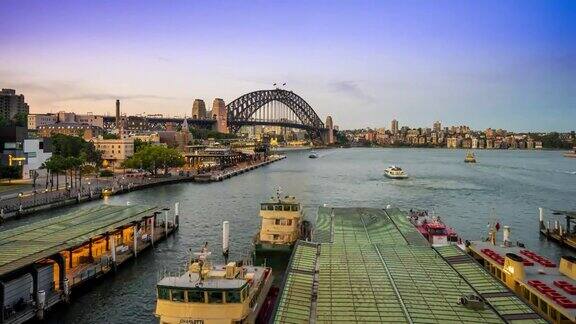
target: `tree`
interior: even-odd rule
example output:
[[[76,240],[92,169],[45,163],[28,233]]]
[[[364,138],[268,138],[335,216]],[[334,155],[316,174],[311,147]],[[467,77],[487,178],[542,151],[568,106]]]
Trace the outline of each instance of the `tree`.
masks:
[[[169,148],[162,146],[145,146],[137,152],[130,158],[123,162],[123,166],[127,168],[143,169],[155,175],[156,175],[159,168],[164,168],[166,174],[169,167],[178,167],[184,165],[184,159],[180,152],[175,149]]]
[[[152,143],[148,141],[144,141],[138,138],[135,138],[134,141],[134,151],[135,153],[139,151],[141,149],[145,147],[153,145],[152,144]]]
[[[119,135],[110,133],[104,133],[102,136],[103,139],[118,139],[120,138]]]
[[[6,178],[10,181],[9,182],[13,179],[17,179],[21,178],[22,168],[23,167],[15,165],[13,166],[1,166],[0,169],[0,177],[2,178]]]
[[[14,126],[27,127],[28,115],[28,114],[21,112],[20,112],[16,114],[15,115],[12,119],[12,123]]]
[[[100,167],[102,163],[101,152],[97,150],[92,142],[88,142],[80,137],[57,134],[52,136],[53,144],[53,155],[58,155],[64,157],[84,157],[85,162],[94,164],[98,167]]]

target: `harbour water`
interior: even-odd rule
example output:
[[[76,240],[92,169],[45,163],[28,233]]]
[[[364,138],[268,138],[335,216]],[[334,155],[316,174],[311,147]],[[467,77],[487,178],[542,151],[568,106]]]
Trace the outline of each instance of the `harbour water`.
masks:
[[[477,239],[486,235],[488,222],[495,218],[512,229],[511,240],[524,242],[530,249],[554,259],[563,254],[572,254],[538,237],[538,207],[576,210],[576,160],[564,158],[559,151],[476,151],[477,164],[465,164],[463,160],[466,152],[462,150],[424,149],[353,149],[319,150],[319,159],[309,159],[306,151],[290,152],[285,160],[218,183],[203,184],[185,183],[148,189],[109,198],[107,204],[151,204],[171,206],[179,200],[181,212],[180,230],[175,236],[158,245],[155,250],[140,255],[136,261],[124,267],[114,276],[109,277],[74,297],[71,305],[60,308],[49,316],[49,323],[154,323],[155,284],[165,271],[176,271],[184,265],[189,249],[198,250],[203,242],[208,241],[214,254],[214,261],[220,260],[221,223],[224,219],[230,221],[231,235],[231,259],[239,258],[249,252],[251,239],[258,227],[259,203],[274,194],[278,185],[285,194],[296,195],[303,204],[309,219],[314,220],[318,205],[382,207],[390,204],[405,209],[428,209],[439,215],[464,238]],[[411,176],[406,180],[391,180],[383,177],[383,169],[392,164],[400,166]],[[51,212],[9,223],[4,227],[12,227],[55,214]],[[89,205],[104,203],[99,201],[72,208],[84,208]]]

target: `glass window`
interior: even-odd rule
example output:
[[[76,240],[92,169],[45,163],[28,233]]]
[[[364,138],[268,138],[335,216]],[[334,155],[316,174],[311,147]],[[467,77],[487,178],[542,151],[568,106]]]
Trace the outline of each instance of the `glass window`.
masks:
[[[205,301],[204,295],[204,291],[194,290],[192,290],[187,292],[188,296],[188,302],[200,303],[204,303]]]
[[[208,294],[208,299],[209,303],[223,303],[223,293],[220,291],[209,291]]]
[[[291,208],[292,211],[298,211],[298,205],[292,205]]]
[[[284,205],[283,208],[284,211],[290,211],[290,206],[288,205]]]
[[[271,211],[275,208],[274,207],[273,205],[267,205],[267,210]]]
[[[229,303],[240,303],[241,301],[241,292],[239,291],[228,291],[226,294],[226,302]]]
[[[292,220],[287,220],[287,225],[290,226],[292,225]]]
[[[241,292],[242,298],[244,301],[248,296],[248,288],[243,288]]]
[[[184,290],[180,289],[172,289],[171,292],[171,300],[174,301],[183,302],[185,301],[184,296]]]
[[[542,300],[540,302],[540,308],[544,314],[547,314],[548,312],[548,306],[546,302]]]
[[[282,205],[275,205],[274,208],[275,211],[282,211]]]
[[[170,299],[169,290],[168,288],[164,287],[158,287],[158,297],[159,299],[168,300]]]
[[[265,204],[261,204],[261,210],[266,210],[267,209],[267,205]]]
[[[275,219],[275,225],[280,225],[281,222],[280,219]]]

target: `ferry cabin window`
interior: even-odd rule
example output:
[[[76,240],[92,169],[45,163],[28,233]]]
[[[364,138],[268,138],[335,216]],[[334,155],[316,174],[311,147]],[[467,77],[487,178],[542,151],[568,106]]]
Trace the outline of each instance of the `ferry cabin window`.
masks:
[[[274,208],[275,211],[282,211],[282,205],[275,205]]]
[[[272,205],[267,205],[267,210],[271,211],[274,210],[274,206]]]
[[[184,290],[178,289],[172,289],[171,292],[171,299],[172,301],[183,302],[185,301],[184,292]]]
[[[211,303],[223,303],[223,293],[220,291],[209,291],[208,294],[208,302]]]
[[[284,211],[290,211],[290,206],[288,205],[284,205],[283,208]]]
[[[194,290],[189,290],[191,291],[187,291],[188,298],[188,302],[197,303],[204,303],[205,301],[204,295],[204,291]]]
[[[298,211],[298,205],[292,205],[291,208],[292,211]]]
[[[287,225],[290,226],[292,225],[292,220],[287,220]]]
[[[226,302],[229,303],[240,303],[241,301],[241,292],[238,290],[234,290],[232,291],[227,291],[226,294]]]
[[[275,221],[275,225],[280,225],[280,219],[276,219]]]
[[[266,210],[267,208],[267,204],[261,204],[261,210]]]
[[[168,288],[164,287],[158,287],[158,297],[159,299],[168,300],[170,299],[170,293]]]
[[[249,294],[248,288],[244,288],[244,290],[243,288],[241,292],[242,298],[242,300],[246,300],[244,299],[248,298],[248,292]]]

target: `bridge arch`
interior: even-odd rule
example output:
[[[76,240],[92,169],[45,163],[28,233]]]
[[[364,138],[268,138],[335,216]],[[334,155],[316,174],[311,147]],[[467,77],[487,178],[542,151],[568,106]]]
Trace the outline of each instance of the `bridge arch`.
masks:
[[[257,111],[270,102],[275,101],[282,103],[290,109],[297,117],[300,121],[302,125],[297,125],[300,128],[306,129],[309,133],[312,139],[322,139],[322,131],[326,128],[323,122],[309,104],[301,97],[291,91],[280,89],[273,89],[271,90],[260,90],[248,93],[231,102],[226,106],[228,117],[228,125],[231,132],[238,132],[241,126],[250,124],[250,119]]]

